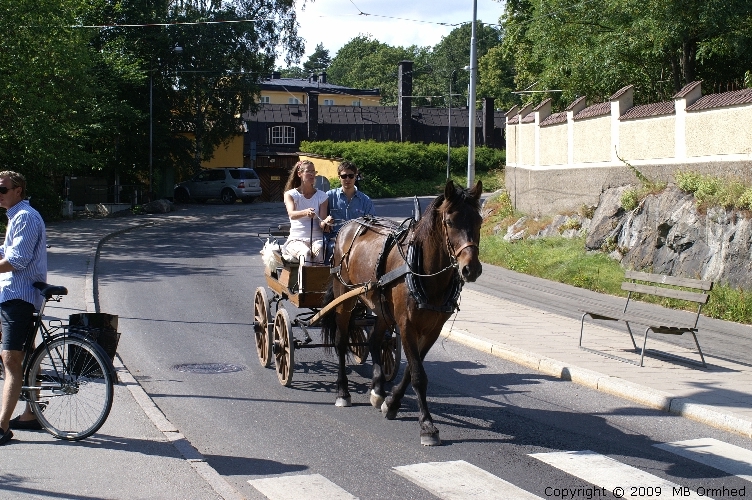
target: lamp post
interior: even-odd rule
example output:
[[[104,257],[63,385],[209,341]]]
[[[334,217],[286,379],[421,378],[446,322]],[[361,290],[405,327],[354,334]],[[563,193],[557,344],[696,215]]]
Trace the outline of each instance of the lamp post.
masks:
[[[446,177],[448,181],[450,177],[451,145],[451,104],[452,98],[455,94],[452,93],[452,82],[456,73],[457,68],[452,71],[450,78],[449,85],[448,108],[448,134],[447,147],[447,168]],[[465,70],[469,70],[469,66],[466,66],[461,69]]]
[[[477,7],[477,0],[473,0],[473,13],[471,35],[470,60],[470,79],[469,100],[468,104],[469,114],[468,160],[467,179],[467,188],[473,187],[475,174],[475,129],[476,113],[475,109],[476,91],[476,65],[477,61],[476,46],[476,29]]]

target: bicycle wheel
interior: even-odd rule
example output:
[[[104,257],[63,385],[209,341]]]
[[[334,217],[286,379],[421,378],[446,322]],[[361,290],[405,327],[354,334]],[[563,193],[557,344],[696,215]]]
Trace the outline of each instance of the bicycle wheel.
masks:
[[[52,338],[48,344],[42,343],[33,353],[25,378],[27,396],[33,411],[44,428],[57,438],[74,441],[83,439],[95,433],[104,423],[108,416],[112,406],[114,391],[114,369],[108,357],[101,347],[82,336],[67,334]]]

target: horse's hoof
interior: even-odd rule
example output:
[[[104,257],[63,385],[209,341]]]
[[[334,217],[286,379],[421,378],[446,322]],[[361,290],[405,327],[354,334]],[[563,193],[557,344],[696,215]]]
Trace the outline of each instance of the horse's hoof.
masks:
[[[441,446],[441,440],[439,436],[439,432],[437,431],[433,434],[421,435],[421,444],[425,446]]]
[[[386,401],[383,402],[381,406],[381,411],[385,418],[389,420],[392,420],[396,418],[397,413],[396,409],[395,411],[390,410],[388,405]]]
[[[380,396],[372,390],[370,394],[370,402],[374,408],[381,408],[384,402],[385,402],[385,398],[381,396]]]
[[[344,397],[340,397],[336,399],[335,406],[338,407],[350,407],[352,406],[351,399],[350,397],[342,398]]]

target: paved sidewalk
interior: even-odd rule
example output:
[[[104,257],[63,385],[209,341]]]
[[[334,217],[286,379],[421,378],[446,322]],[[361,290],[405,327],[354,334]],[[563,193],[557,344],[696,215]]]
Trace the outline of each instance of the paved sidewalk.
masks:
[[[716,358],[704,351],[707,368],[662,359],[645,355],[644,368],[579,349],[580,321],[466,288],[462,293],[461,311],[444,326],[444,336],[500,357],[560,378],[637,402],[647,406],[687,417],[721,429],[752,437],[752,367],[745,363]],[[627,331],[598,326],[586,320],[583,345],[639,362],[639,354],[635,353]],[[648,347],[691,359],[700,359],[696,352],[661,341],[659,335],[648,336]]]

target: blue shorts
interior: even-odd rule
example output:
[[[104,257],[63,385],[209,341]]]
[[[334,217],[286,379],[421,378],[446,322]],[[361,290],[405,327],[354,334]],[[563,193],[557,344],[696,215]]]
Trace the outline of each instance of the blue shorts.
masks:
[[[0,348],[4,350],[22,351],[28,335],[33,324],[35,308],[33,304],[24,301],[19,299],[13,299],[0,303],[0,325],[2,328],[2,341]]]

